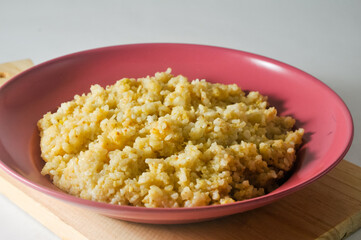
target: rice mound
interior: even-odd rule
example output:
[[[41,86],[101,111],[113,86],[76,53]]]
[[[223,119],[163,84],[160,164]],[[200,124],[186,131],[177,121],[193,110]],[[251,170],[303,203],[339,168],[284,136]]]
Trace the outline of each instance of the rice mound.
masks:
[[[62,103],[55,113],[47,113],[38,123],[41,139],[41,155],[46,163],[41,173],[49,176],[57,187],[73,195],[86,199],[114,204],[153,207],[191,207],[218,204],[224,204],[260,196],[274,190],[284,178],[286,172],[290,171],[296,159],[296,150],[302,142],[303,129],[292,130],[296,121],[288,116],[277,116],[276,108],[268,106],[267,97],[253,91],[246,94],[236,85],[214,84],[197,79],[190,82],[183,75],[173,76],[169,68],[166,72],[156,73],[155,76],[136,79],[130,78],[123,78],[105,89],[98,85],[91,86],[89,94],[76,95],[72,101]]]

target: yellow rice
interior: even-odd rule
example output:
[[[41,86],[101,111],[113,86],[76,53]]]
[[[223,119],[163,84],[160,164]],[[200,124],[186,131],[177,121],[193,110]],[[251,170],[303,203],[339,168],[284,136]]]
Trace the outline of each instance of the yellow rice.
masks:
[[[41,155],[46,163],[42,171],[42,175],[49,175],[55,185],[68,193],[86,199],[114,204],[153,207],[189,207],[229,203],[263,195],[276,188],[285,175],[293,166],[296,158],[296,151],[302,140],[304,129],[293,130],[295,120],[290,117],[279,117],[274,107],[268,106],[267,98],[256,92],[245,93],[236,85],[213,84],[199,79],[189,82],[185,76],[173,76],[169,68],[166,72],[156,73],[155,76],[136,79],[124,78],[105,88],[98,85],[91,86],[90,93],[75,96],[73,100],[62,104],[55,113],[47,113],[38,123],[41,139]]]

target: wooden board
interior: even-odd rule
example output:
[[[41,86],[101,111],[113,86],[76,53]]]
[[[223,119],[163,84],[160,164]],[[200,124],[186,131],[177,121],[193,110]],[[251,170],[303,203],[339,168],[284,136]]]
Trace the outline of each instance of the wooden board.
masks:
[[[19,73],[20,72],[25,70],[33,66],[34,65],[32,61],[29,59],[23,59],[25,60],[20,60],[18,61],[0,64],[0,86],[12,77]]]
[[[109,218],[89,211],[72,206],[38,192],[13,179],[1,170],[0,175],[0,192],[21,208],[63,239],[95,240],[116,239],[256,239],[342,239],[361,227],[361,168],[344,160],[328,174],[302,190],[270,205],[251,211],[203,223],[176,225],[156,225],[132,223]],[[16,62],[9,65],[18,66]]]

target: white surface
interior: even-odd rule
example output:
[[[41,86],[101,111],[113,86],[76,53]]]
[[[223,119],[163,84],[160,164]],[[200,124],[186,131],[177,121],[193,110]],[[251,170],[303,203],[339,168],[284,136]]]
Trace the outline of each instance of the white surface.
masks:
[[[345,159],[361,166],[361,112],[360,108],[361,100],[361,1],[286,1],[172,1],[81,1],[77,0],[57,1],[29,1],[1,0],[0,5],[0,62],[6,62],[30,57],[36,64],[58,56],[86,49],[119,44],[151,42],[177,42],[207,44],[243,50],[271,57],[297,67],[315,76],[327,84],[343,98],[352,113],[355,125],[355,135],[353,144]],[[55,236],[4,198],[0,196],[0,239],[58,239]],[[352,239],[361,239],[361,230],[349,238]]]

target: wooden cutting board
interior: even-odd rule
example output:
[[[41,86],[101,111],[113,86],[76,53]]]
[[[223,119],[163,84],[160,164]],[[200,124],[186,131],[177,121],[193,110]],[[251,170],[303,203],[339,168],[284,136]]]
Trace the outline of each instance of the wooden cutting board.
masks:
[[[63,239],[89,240],[128,239],[270,239],[343,239],[361,227],[361,168],[347,161],[343,160],[338,166],[325,176],[305,188],[270,205],[251,211],[211,221],[201,223],[177,225],[155,225],[134,223],[113,219],[82,209],[72,206],[38,192],[13,179],[0,169],[0,192],[56,234]],[[0,65],[0,84],[5,80],[1,76],[6,76],[7,80],[18,72],[32,66],[31,60],[24,60]]]

